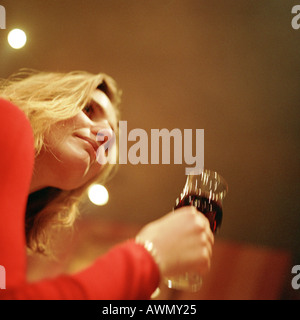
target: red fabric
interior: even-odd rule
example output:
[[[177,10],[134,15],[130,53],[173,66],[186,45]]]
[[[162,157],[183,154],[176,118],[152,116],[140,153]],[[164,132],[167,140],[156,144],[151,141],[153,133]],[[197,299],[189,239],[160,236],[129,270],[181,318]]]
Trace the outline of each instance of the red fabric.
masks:
[[[159,270],[151,255],[140,245],[131,240],[114,247],[107,254],[100,257],[88,268],[76,274],[70,275],[62,275],[53,279],[47,279],[34,283],[27,283],[26,278],[26,267],[25,222],[25,210],[34,161],[33,135],[29,122],[22,111],[7,101],[0,99],[0,109],[2,117],[0,119],[0,145],[1,149],[0,166],[0,266],[4,266],[6,273],[6,289],[0,290],[0,299],[104,299],[148,299],[159,283]]]

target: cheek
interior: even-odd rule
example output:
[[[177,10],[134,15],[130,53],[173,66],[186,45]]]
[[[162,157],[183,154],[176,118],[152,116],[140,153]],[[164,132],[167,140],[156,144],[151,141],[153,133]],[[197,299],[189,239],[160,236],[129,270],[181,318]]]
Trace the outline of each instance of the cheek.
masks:
[[[52,129],[50,135],[46,138],[47,148],[47,157],[52,159],[51,162],[52,169],[56,171],[63,176],[61,177],[70,179],[71,175],[78,179],[82,178],[87,172],[89,168],[91,159],[89,154],[83,147],[80,142],[77,138],[73,136],[71,131],[67,129],[69,127],[63,126],[58,128]]]
[[[52,126],[50,131],[45,137],[45,141],[48,148],[59,160],[64,160],[60,158],[67,158],[71,157],[74,152],[78,152],[78,148],[74,145],[74,141],[72,141],[72,137],[74,130],[76,127],[77,120],[77,116],[75,117],[61,121]]]
[[[90,164],[91,160],[90,155],[86,149],[82,146],[77,137],[69,136],[64,138],[56,147],[53,151],[54,154],[61,163],[68,171],[76,169],[80,171],[86,172]]]
[[[100,174],[101,170],[101,165],[96,161],[91,158],[90,150],[86,146],[78,137],[74,136],[74,131],[77,128],[84,128],[84,126],[78,124],[81,120],[81,114],[71,119],[64,121],[62,121],[51,128],[50,133],[45,139],[47,145],[46,154],[47,162],[51,168],[51,172],[55,175],[57,182],[59,179],[58,187],[65,189],[73,189],[78,187]]]
[[[68,136],[70,136],[72,129],[70,129],[74,126],[74,122],[73,118],[67,120],[61,121],[51,126],[50,130],[45,136],[45,141],[48,148],[53,149],[57,148]]]

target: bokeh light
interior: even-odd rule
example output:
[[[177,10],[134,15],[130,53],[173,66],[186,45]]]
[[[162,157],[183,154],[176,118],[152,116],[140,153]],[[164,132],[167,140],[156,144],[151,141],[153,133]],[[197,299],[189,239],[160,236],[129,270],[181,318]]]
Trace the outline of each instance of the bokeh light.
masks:
[[[96,205],[100,205],[98,206],[104,205],[108,202],[109,196],[107,189],[102,185],[98,184],[93,184],[88,190],[88,195],[91,202]]]
[[[19,49],[25,46],[25,45],[27,41],[27,37],[24,31],[20,29],[14,29],[10,31],[8,35],[8,42],[11,47],[15,49]]]

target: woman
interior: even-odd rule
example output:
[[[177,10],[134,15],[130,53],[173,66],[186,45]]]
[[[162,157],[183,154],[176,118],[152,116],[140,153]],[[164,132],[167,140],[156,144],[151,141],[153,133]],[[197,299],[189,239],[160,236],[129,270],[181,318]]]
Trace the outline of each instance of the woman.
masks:
[[[120,92],[114,80],[105,74],[95,75],[85,72],[55,73],[24,72],[0,83],[0,103],[2,115],[0,122],[0,144],[3,156],[0,161],[1,182],[0,221],[0,265],[4,266],[6,271],[6,289],[0,291],[0,299],[148,299],[163,278],[191,270],[203,274],[209,270],[213,241],[213,236],[207,219],[202,215],[196,214],[196,209],[192,207],[181,208],[145,226],[138,234],[136,238],[116,246],[86,269],[73,275],[65,275],[32,283],[26,282],[26,264],[25,243],[33,252],[48,253],[50,246],[51,230],[58,226],[71,226],[76,218],[79,201],[89,185],[96,181],[104,182],[112,172],[111,164],[101,165],[98,157],[105,157],[104,148],[98,149],[107,139],[111,141],[109,133],[117,135],[119,114]],[[104,131],[108,133],[105,141],[96,141],[97,134]]]

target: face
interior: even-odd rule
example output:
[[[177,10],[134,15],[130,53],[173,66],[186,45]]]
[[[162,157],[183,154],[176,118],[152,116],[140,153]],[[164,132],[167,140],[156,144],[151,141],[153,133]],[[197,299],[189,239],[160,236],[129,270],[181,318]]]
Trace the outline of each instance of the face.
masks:
[[[35,189],[39,189],[43,187],[50,186],[66,190],[71,190],[81,186],[100,173],[104,166],[99,163],[105,163],[98,157],[104,157],[106,153],[97,151],[102,144],[107,140],[112,141],[113,131],[117,127],[116,115],[112,105],[108,97],[101,90],[95,90],[93,94],[91,103],[88,105],[74,117],[57,123],[51,129],[49,135],[45,137],[46,146],[36,160],[33,180],[37,181]],[[97,141],[96,137],[99,132],[105,132],[106,138],[101,141]]]

